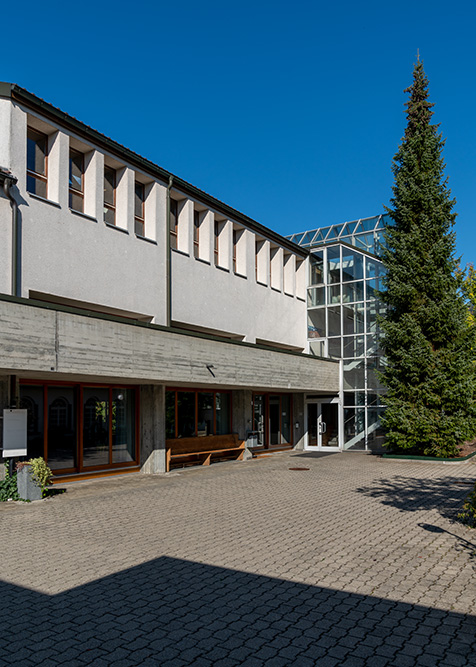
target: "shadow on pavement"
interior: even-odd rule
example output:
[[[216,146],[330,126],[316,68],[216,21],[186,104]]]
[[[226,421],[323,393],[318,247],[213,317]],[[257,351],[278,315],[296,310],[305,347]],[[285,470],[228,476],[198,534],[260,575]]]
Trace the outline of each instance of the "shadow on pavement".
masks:
[[[273,665],[344,667],[394,665],[400,667],[419,665],[476,665],[476,617],[372,597],[312,586],[166,557],[162,557],[57,595],[50,596],[7,583],[0,583],[0,622],[3,628],[0,664],[31,665],[113,665],[199,666],[212,665]]]

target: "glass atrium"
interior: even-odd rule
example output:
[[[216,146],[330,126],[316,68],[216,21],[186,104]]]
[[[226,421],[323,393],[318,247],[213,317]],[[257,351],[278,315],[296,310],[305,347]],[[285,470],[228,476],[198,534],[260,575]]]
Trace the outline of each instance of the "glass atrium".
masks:
[[[383,434],[378,422],[382,412],[384,389],[378,379],[378,371],[385,363],[379,344],[379,332],[377,317],[385,309],[378,296],[384,269],[379,257],[383,242],[383,229],[392,222],[387,215],[382,215],[294,234],[288,238],[311,251],[310,273],[307,296],[308,310],[308,330],[309,352],[314,355],[343,359],[343,391],[341,447],[346,450],[381,449]]]

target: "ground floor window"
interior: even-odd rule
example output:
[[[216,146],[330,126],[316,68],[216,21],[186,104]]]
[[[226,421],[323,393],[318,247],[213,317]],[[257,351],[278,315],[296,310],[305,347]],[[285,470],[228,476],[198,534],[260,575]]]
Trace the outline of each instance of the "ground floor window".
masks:
[[[202,437],[212,435],[224,435],[232,432],[231,419],[231,392],[190,390],[167,388],[166,393],[166,438]]]
[[[266,448],[283,445],[293,445],[292,422],[292,394],[253,394],[253,430],[257,435],[257,446]]]
[[[21,407],[28,410],[27,433],[28,457],[43,456],[53,471],[73,472],[125,465],[138,462],[138,418],[137,414],[138,402],[135,388],[104,385],[53,384],[22,382],[20,389]]]

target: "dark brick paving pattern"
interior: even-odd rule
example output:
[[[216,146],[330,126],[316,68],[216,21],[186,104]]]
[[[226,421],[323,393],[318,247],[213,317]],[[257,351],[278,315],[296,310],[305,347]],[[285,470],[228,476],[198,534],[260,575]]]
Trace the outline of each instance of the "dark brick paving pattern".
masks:
[[[228,463],[161,476],[134,475],[69,485],[66,494],[32,504],[7,503],[0,506],[0,665],[133,666],[282,666],[460,666],[476,665],[476,533],[454,520],[476,474],[476,462],[455,466],[390,461],[355,453],[318,457],[285,453],[254,461]],[[309,471],[290,471],[289,467],[308,467]]]

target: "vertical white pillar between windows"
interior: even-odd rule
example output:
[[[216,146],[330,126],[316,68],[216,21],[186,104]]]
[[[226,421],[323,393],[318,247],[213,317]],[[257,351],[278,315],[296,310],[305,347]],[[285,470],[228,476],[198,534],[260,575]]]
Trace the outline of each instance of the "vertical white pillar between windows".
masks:
[[[58,131],[48,136],[48,182],[47,187],[48,199],[57,202],[62,208],[67,208],[69,204],[69,136],[62,132]]]
[[[254,278],[255,274],[255,264],[256,240],[255,242],[256,236],[251,230],[245,229],[244,232],[244,241],[246,252],[246,267],[245,274],[247,278]]]
[[[294,296],[296,288],[296,256],[293,254],[287,254],[284,258],[284,292],[289,295]]]
[[[187,254],[191,254],[193,247],[193,224],[194,206],[192,201],[188,200],[183,200],[178,202],[178,228],[177,249]]]
[[[296,261],[296,288],[295,293],[298,298],[305,300],[306,298],[306,277],[308,274],[309,267],[308,269],[309,262],[308,258],[304,259],[300,259]]]
[[[104,155],[98,151],[94,150],[85,154],[84,197],[84,213],[95,218],[101,223],[104,219]]]
[[[199,258],[205,261],[212,262],[213,252],[214,220],[214,216],[213,212],[208,210],[200,213],[199,242]]]
[[[233,224],[229,219],[220,223],[220,231],[218,239],[218,265],[222,268],[232,271],[233,236]]]
[[[126,167],[116,170],[116,226],[127,230],[131,235],[134,234],[134,196],[135,176],[134,171]]]
[[[158,242],[161,247],[166,247],[166,188],[156,182],[145,185],[145,203],[144,207],[145,213],[145,236]]]
[[[270,267],[270,273],[271,287],[276,290],[282,291],[283,285],[283,249],[280,247],[275,247],[271,250],[270,259],[271,264]]]

